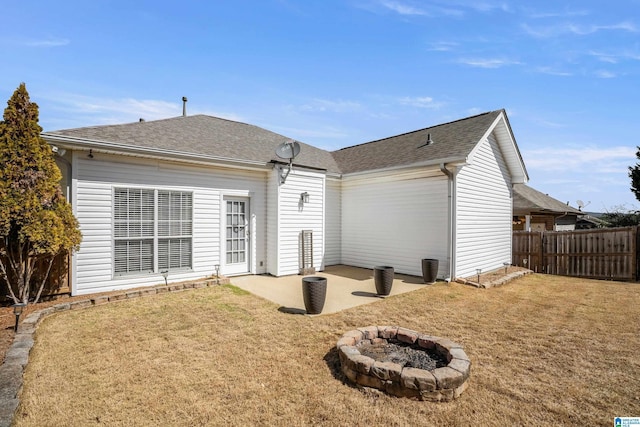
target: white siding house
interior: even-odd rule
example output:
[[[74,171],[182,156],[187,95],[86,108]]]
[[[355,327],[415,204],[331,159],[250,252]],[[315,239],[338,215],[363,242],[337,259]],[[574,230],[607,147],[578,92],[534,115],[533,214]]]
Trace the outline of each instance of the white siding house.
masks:
[[[325,247],[323,264],[326,266],[342,264],[342,184],[340,179],[330,178],[328,177],[325,182],[325,191],[326,195],[324,208],[325,212]]]
[[[74,273],[72,283],[72,293],[78,294],[99,292],[133,286],[140,286],[163,281],[159,268],[132,273],[118,273],[115,264],[113,199],[115,188],[182,191],[193,195],[192,267],[188,272],[178,269],[169,273],[169,278],[177,280],[195,279],[215,273],[215,265],[220,264],[224,273],[227,262],[223,246],[225,229],[223,212],[225,199],[231,198],[249,201],[250,211],[249,219],[252,237],[249,241],[248,262],[241,272],[264,273],[266,268],[256,265],[256,260],[266,259],[264,243],[266,228],[265,173],[206,168],[193,165],[178,165],[161,161],[99,154],[90,159],[76,150],[74,154],[74,195],[73,208],[84,236],[81,248],[74,257]],[[157,264],[157,260],[151,259],[152,263]]]
[[[313,265],[307,266],[320,270],[324,269],[323,263],[324,245],[324,219],[325,177],[323,173],[296,169],[290,172],[285,182],[281,184],[278,179],[272,180],[271,184],[277,186],[272,193],[277,207],[269,219],[273,222],[272,229],[274,233],[271,237],[272,243],[270,255],[274,258],[270,273],[276,276],[298,274],[303,266],[301,260],[303,246],[301,242],[303,231],[311,231]],[[303,194],[309,198],[306,203]],[[280,175],[276,168],[276,175]]]
[[[447,221],[447,179],[438,169],[420,169],[401,173],[384,173],[344,178],[343,182],[342,237],[342,260],[344,264],[367,268],[372,268],[377,265],[392,265],[396,271],[413,275],[421,275],[421,258],[434,258],[446,260],[447,250],[447,229],[441,225]],[[443,272],[446,271],[447,265],[444,261],[441,266]]]
[[[456,276],[466,277],[477,273],[477,269],[489,271],[511,261],[511,252],[512,231],[511,178],[494,136],[490,136],[479,144],[468,164],[462,168],[456,177],[456,254]]]
[[[439,260],[438,278],[447,280],[474,275],[478,268],[485,272],[499,268],[511,259],[512,184],[527,181],[527,174],[504,111],[500,110],[340,150],[333,152],[342,172],[342,263],[369,268],[379,264],[393,266],[397,272],[415,275],[421,275],[421,259],[434,258]]]
[[[438,278],[445,279],[474,274],[479,267],[486,272],[510,261],[512,193],[513,184],[526,182],[527,175],[504,109],[332,152],[301,143],[301,151],[290,166],[275,156],[274,149],[288,138],[251,125],[201,115],[146,122],[63,130],[42,134],[50,144],[64,149],[65,178],[75,214],[85,237],[71,264],[72,294],[83,294],[156,284],[184,280],[208,276],[219,270],[223,275],[256,274],[288,275],[299,274],[309,261],[318,272],[328,265],[343,264],[368,268],[389,264],[402,274],[421,275],[421,258],[439,259]],[[312,234],[312,256],[305,258],[302,250],[303,232]]]

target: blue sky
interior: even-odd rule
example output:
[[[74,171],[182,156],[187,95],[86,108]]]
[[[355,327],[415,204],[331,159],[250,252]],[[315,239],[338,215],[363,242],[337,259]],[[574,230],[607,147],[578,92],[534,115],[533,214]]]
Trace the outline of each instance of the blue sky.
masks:
[[[4,2],[0,16],[0,101],[3,106],[21,81],[26,83],[32,100],[40,105],[40,123],[47,130],[158,119],[182,114],[181,96],[188,96],[188,114],[208,114],[254,124],[313,145],[330,150],[398,134],[505,107],[530,176],[529,185],[573,206],[581,199],[589,212],[640,208],[629,188],[628,167],[635,164],[639,133],[640,65],[640,0],[600,1],[389,0],[131,1],[87,1],[11,0]]]

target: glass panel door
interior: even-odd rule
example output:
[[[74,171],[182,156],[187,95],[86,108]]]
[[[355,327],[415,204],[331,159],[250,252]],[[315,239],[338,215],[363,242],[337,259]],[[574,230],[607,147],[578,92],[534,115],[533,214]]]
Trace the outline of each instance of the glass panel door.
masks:
[[[226,216],[225,231],[225,242],[224,261],[225,263],[224,274],[239,274],[249,272],[249,253],[248,204],[248,200],[238,199],[225,199]]]

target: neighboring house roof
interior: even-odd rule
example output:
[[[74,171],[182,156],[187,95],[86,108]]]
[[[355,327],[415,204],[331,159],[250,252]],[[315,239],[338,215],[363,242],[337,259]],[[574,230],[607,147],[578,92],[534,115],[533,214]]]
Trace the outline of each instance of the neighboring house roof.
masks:
[[[579,228],[588,228],[590,227],[585,227],[586,224],[592,225],[594,227],[605,227],[607,226],[607,222],[595,216],[585,213],[585,214],[578,217],[578,219],[577,224],[581,224],[583,226]]]
[[[522,215],[534,213],[555,214],[571,214],[582,215],[583,212],[528,186],[524,184],[513,184],[513,211],[514,215]]]
[[[98,151],[147,156],[158,156],[202,162],[227,162],[260,166],[274,161],[285,162],[275,155],[275,148],[289,138],[256,126],[205,115],[192,115],[153,121],[144,121],[125,124],[96,126],[46,132],[41,135],[52,143],[62,142],[72,148],[91,149]],[[498,110],[415,131],[330,152],[302,143],[300,152],[293,164],[326,170],[330,173],[343,174],[443,163],[456,163],[463,164],[471,159],[477,145],[493,131],[496,135],[514,182],[526,182],[527,174],[504,110]],[[426,146],[428,133],[434,142]]]
[[[289,140],[289,138],[256,126],[205,115],[192,115],[152,121],[144,121],[125,124],[96,126],[55,131],[42,133],[44,137],[59,137],[72,138],[85,143],[86,148],[91,147],[91,142],[98,143],[95,148],[112,149],[129,147],[156,150],[161,150],[166,154],[178,154],[222,160],[249,161],[265,164],[274,161],[286,161],[275,156],[275,148],[280,144]],[[299,156],[295,158],[294,164],[327,170],[328,172],[339,173],[339,169],[330,152],[300,142],[301,148]]]
[[[337,150],[333,154],[343,173],[355,173],[365,171],[391,168],[416,164],[434,164],[458,161],[463,162],[468,161],[479,142],[501,123],[499,137],[504,141],[499,141],[502,148],[512,152],[507,160],[509,166],[521,182],[527,179],[523,161],[515,142],[506,114],[505,110],[497,110],[391,137]],[[429,134],[433,142],[427,145]]]

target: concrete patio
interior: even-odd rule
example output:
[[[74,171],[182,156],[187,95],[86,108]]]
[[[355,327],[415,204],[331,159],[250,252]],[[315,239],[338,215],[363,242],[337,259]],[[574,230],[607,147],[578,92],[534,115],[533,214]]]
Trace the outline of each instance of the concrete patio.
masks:
[[[376,302],[386,297],[377,296],[373,276],[373,270],[341,265],[328,267],[315,275],[327,278],[327,290],[326,299],[322,314],[333,313],[356,306]],[[280,305],[280,311],[296,314],[305,314],[301,282],[303,276],[297,275],[278,277],[263,275],[247,275],[230,278],[233,285]],[[394,280],[390,296],[396,295],[424,288],[429,285],[424,283],[420,277],[396,274]]]

